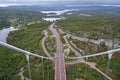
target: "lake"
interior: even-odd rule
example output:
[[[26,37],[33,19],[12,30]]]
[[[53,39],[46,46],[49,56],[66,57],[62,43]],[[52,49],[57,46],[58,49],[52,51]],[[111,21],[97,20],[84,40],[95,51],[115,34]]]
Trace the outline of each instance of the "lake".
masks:
[[[43,20],[52,22],[58,20],[62,19],[60,18],[55,18],[51,17],[53,18],[42,18]]]
[[[8,36],[8,35],[10,32],[11,31],[18,30],[13,27],[9,27],[11,28],[5,28],[1,30],[0,31],[0,41],[6,42],[6,40]]]

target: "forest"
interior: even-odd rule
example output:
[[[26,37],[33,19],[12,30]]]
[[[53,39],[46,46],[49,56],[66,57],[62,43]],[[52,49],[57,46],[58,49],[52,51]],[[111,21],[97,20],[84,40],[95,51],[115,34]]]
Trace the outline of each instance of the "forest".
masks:
[[[46,15],[44,14],[43,14],[39,11],[24,10],[17,10],[11,9],[13,10],[9,9],[1,9],[0,7],[0,29],[4,28],[5,27],[11,27],[9,26],[15,27],[21,24],[24,24],[28,22],[41,20],[42,17]]]
[[[64,31],[76,34],[78,36],[84,37],[92,39],[119,39],[120,41],[120,26],[119,28],[120,23],[119,20],[120,22],[120,17],[106,17],[92,16],[88,17],[79,15],[69,15],[71,16],[66,16],[66,20],[61,20],[56,23],[61,26]]]
[[[110,16],[84,16],[76,14],[77,15],[72,14],[70,15],[64,15],[65,19],[66,18],[65,20],[61,20],[56,22],[57,25],[61,26],[61,29],[67,33],[77,36],[90,39],[96,40],[101,39],[116,40],[120,41],[120,24],[119,20],[120,22],[120,17]],[[120,57],[119,53],[115,53],[110,61],[110,70],[108,75],[112,77],[113,79],[114,80],[118,80],[120,79],[119,75],[120,76],[119,72],[120,68],[119,69],[120,65],[119,66],[120,62]],[[105,73],[106,73],[106,71],[108,63],[108,55],[103,55],[105,56],[92,57],[87,59],[88,62],[92,62],[96,63],[96,67],[98,68]],[[89,54],[96,53],[98,52],[91,52],[96,49],[94,49],[95,46],[92,42],[92,44],[88,41],[89,42],[81,41],[73,40],[73,41],[76,45],[77,46],[84,50],[86,55]],[[101,44],[101,48],[98,48],[99,50],[103,52],[108,50],[106,46],[107,45]],[[75,74],[76,73],[75,70],[77,69],[74,69],[74,71],[70,71]],[[92,78],[90,75],[88,80],[92,80]],[[68,70],[74,66],[72,66],[69,68],[68,66]],[[98,80],[101,80],[99,77]],[[79,64],[78,66],[80,66]],[[74,74],[73,76],[75,76]],[[92,50],[89,50],[90,49]]]
[[[0,29],[12,26],[15,27],[21,25],[20,29],[10,32],[10,33],[7,39],[7,42],[12,45],[23,49],[34,53],[39,55],[46,56],[42,50],[41,41],[44,36],[43,30],[48,29],[48,26],[52,23],[44,21],[40,18],[45,17],[47,16],[39,11],[23,10],[13,10],[15,9],[10,10],[6,8],[7,9],[0,9]],[[64,14],[65,20],[61,20],[56,22],[56,25],[61,26],[61,29],[67,33],[73,34],[81,37],[85,37],[91,39],[96,39],[94,40],[101,39],[105,39],[116,40],[120,41],[120,22],[119,11],[120,10],[117,9],[113,10],[108,10],[109,15],[106,15],[107,11],[104,13],[105,10],[101,10],[97,11],[96,10],[90,11],[85,10],[74,12],[73,10],[73,14],[69,15]],[[22,54],[11,50],[0,47],[0,80],[19,80],[22,74],[27,80],[29,77],[29,72],[27,67],[27,63],[25,55]],[[30,66],[32,78],[32,80],[53,80],[54,78],[54,63],[50,60],[37,58],[37,57],[30,56]],[[82,63],[81,63],[74,65],[66,66],[67,79],[70,80],[80,79],[93,80],[104,80],[104,77],[99,73],[98,72],[87,65]],[[111,60],[110,67],[110,74],[107,75],[111,76],[114,80],[119,80],[120,78],[120,72],[119,74],[120,68],[120,56],[119,54],[115,54]],[[104,56],[102,56],[89,58],[85,61],[93,62],[97,64],[96,67],[98,68],[105,73],[106,72],[108,59],[107,55]],[[99,51],[92,50],[95,46],[99,47],[100,46],[92,43],[81,42],[73,39],[73,43],[78,44],[76,45],[84,50],[86,50],[86,54],[85,55],[91,51],[91,53],[94,53]],[[56,50],[55,49],[57,47],[54,47],[55,43],[55,39],[53,38],[48,38],[46,41],[46,45],[44,46],[48,47],[48,51],[49,50],[49,46],[53,48],[53,49],[50,49],[51,53]],[[104,43],[100,45],[103,48],[98,49],[100,52],[108,49],[105,45]],[[61,39],[65,45],[65,42],[62,37],[64,35],[60,35]],[[79,14],[88,14],[92,16],[84,16]],[[87,51],[86,48],[87,48],[91,49]],[[73,52],[71,52],[71,55],[73,55]],[[48,34],[51,35],[50,31]],[[87,46],[89,47],[84,47]]]
[[[48,22],[42,21],[42,20],[38,23],[22,27],[22,29],[15,31],[14,31],[10,33],[8,39],[7,37],[7,42],[10,44],[23,49],[26,50],[27,50],[34,53],[45,56],[44,51],[43,53],[41,49],[40,48],[39,43],[43,36],[44,36],[43,31],[45,28],[46,30],[49,24],[50,26],[50,23]],[[25,55],[22,54],[17,52],[11,51],[13,50],[6,49],[2,47],[0,47],[0,62],[1,60],[0,65],[0,80],[16,80],[20,79],[20,75],[17,75],[22,71],[20,71],[22,67],[23,69],[24,67],[25,71],[24,73],[25,77],[29,78],[28,76],[28,72],[27,72],[28,70],[26,64],[27,66],[27,64],[26,60]],[[51,75],[52,73],[53,75],[53,70],[51,61],[45,60],[42,62],[42,59],[34,57],[31,56],[30,59],[31,72],[34,73],[34,72],[37,74],[32,74],[32,76],[33,80],[43,79],[41,78],[43,78],[42,73],[43,68],[46,68],[47,69],[45,73],[46,74],[48,74],[49,71]],[[40,66],[36,68],[37,67],[35,66],[41,64],[46,64],[49,66]],[[39,70],[36,71],[37,68],[41,70],[37,71]],[[52,79],[51,80],[54,78],[52,77],[51,77]],[[47,63],[51,63],[51,64],[49,64]],[[41,76],[38,75],[41,74]],[[46,77],[48,78],[50,77]],[[45,79],[47,80],[49,79]]]

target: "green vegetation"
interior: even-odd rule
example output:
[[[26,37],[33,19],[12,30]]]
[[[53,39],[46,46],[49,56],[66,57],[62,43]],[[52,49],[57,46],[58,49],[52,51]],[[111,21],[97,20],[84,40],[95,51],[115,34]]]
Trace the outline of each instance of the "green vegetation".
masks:
[[[31,68],[32,80],[54,80],[54,73],[53,66],[54,66],[52,61],[51,60],[47,60],[43,59],[44,60],[40,59],[36,59],[35,61],[31,60],[30,62],[32,62],[30,66]],[[27,69],[24,73],[25,76],[28,77],[28,71]]]
[[[120,23],[119,20],[120,22],[120,17],[98,17],[94,16],[90,17],[86,17],[78,15],[70,15],[72,16],[68,16],[67,15],[66,20],[61,20],[56,23],[61,26],[62,26],[62,29],[67,32],[73,33],[79,36],[95,39],[105,38],[106,39],[120,39],[120,26],[119,28]]]
[[[50,29],[46,30],[48,31],[48,36],[52,36],[53,34]]]
[[[119,80],[120,78],[120,73],[119,72],[120,68],[120,64],[119,66],[120,62],[120,54],[118,53],[116,53],[116,55],[115,53],[110,61],[110,66],[108,72],[109,72],[108,75],[114,80]],[[104,56],[92,57],[87,60],[89,61],[94,62],[98,65],[95,66],[97,67],[102,71],[105,73],[106,73],[108,62],[108,57],[109,56],[105,55]]]
[[[33,21],[37,23],[43,16],[46,16],[39,11],[35,11],[25,10],[19,10],[5,9],[0,9],[0,29],[7,27],[13,26],[14,27],[19,26],[17,25],[23,24],[21,25],[26,24],[27,26],[28,22],[33,22]]]
[[[95,70],[91,68],[87,65],[82,63],[79,64],[71,65],[70,65],[66,67],[67,69],[67,79],[70,80],[78,80],[76,79],[81,80],[104,80],[104,77],[99,73]]]
[[[109,49],[105,44],[104,42],[103,42],[98,45],[93,43],[89,41],[81,41],[70,38],[69,41],[73,41],[71,42],[76,45],[76,47],[84,51],[84,52],[86,52],[81,55],[93,54],[101,52],[108,51]]]
[[[85,80],[83,79],[90,80],[94,80],[92,79],[99,80],[104,80],[104,76],[103,76],[95,70],[84,64],[80,63],[81,64],[69,65],[65,68],[67,68],[67,79],[70,80],[81,79]],[[108,74],[106,75],[110,76],[113,80],[119,80],[120,76],[119,70],[120,70],[119,66],[120,62],[119,60],[120,60],[119,54],[115,54],[110,61],[110,67],[108,69]],[[87,61],[96,63],[97,65],[95,66],[103,72],[106,73],[107,69],[108,62],[108,58],[106,54],[105,56],[101,56],[88,58],[88,59]],[[68,61],[76,61],[73,59],[65,59]]]
[[[69,55],[66,56],[70,57],[76,57],[74,52],[72,51],[70,51]]]
[[[85,10],[71,11],[74,15],[78,14],[76,15],[84,14],[83,17],[84,16],[86,15],[87,16],[87,15],[90,16],[90,15],[93,16],[115,16],[120,17],[120,13],[119,15],[120,11],[120,8],[110,8],[112,9],[108,9],[94,10]]]
[[[20,25],[22,25],[21,29],[10,33],[8,39],[7,37],[7,42],[10,44],[23,49],[34,53],[40,55],[45,56],[45,55],[42,49],[41,42],[42,39],[44,35],[43,30],[49,28],[47,27],[51,24],[48,22],[46,22],[40,19],[46,15],[44,13],[43,15],[40,11],[20,10],[16,10],[0,9],[0,29],[11,26],[16,27]],[[69,33],[79,36],[86,37],[90,39],[102,39],[100,38],[109,39],[115,39],[120,40],[120,17],[116,17],[114,16],[119,16],[119,9],[114,9],[113,11],[109,10],[108,11],[109,15],[107,15],[106,16],[107,11],[103,10],[98,11],[94,10],[88,11],[79,11],[72,14],[74,15],[63,15],[67,18],[64,20],[57,21],[57,25],[62,26],[62,30]],[[22,68],[25,70],[23,74],[24,77],[29,78],[28,70],[25,55],[15,52],[11,50],[0,47],[0,80],[18,80],[22,77],[18,74],[20,73]],[[30,67],[32,75],[32,80],[53,80],[54,78],[54,65],[52,61],[44,59],[37,58],[32,56],[30,56]],[[72,65],[68,65],[66,66],[67,72],[67,79],[70,80],[84,79],[87,80],[104,80],[104,77],[99,73],[95,70],[94,70],[87,65],[81,63],[79,64]],[[89,42],[83,42],[75,40],[72,40],[75,45],[79,48],[83,50],[87,53],[95,53],[104,51],[108,50],[108,47],[103,43],[99,45],[94,44],[88,41]],[[114,80],[119,80],[120,78],[120,57],[119,53],[113,55],[113,57],[110,64],[109,74],[108,75]],[[88,61],[98,64],[95,66],[105,73],[107,65],[108,58],[105,54],[105,56],[103,56],[88,58]],[[55,42],[55,38],[48,37],[47,41],[46,39],[45,45],[50,53],[51,53],[55,52],[56,48]],[[63,36],[67,34],[60,34],[62,42],[65,43]],[[68,56],[71,57],[75,56],[72,50]],[[86,17],[79,14],[84,14],[93,15],[88,17]],[[64,59],[67,61],[74,61],[77,59]],[[48,30],[48,35],[52,35],[51,31]],[[97,50],[95,50],[96,48],[97,46]],[[57,31],[60,33],[58,30]]]
[[[20,48],[27,50],[31,52],[37,53],[41,55],[43,55],[43,52],[39,52],[41,51],[39,48],[39,42],[43,37],[44,35],[43,30],[46,29],[49,24],[50,23],[45,22],[41,22],[41,23],[34,24],[27,26],[22,29],[15,31],[12,32],[8,35],[11,37],[8,37],[8,43],[9,43]]]
[[[49,53],[50,53],[54,56],[56,54],[54,54],[56,51],[56,46],[57,48],[56,43],[56,39],[53,37],[48,37],[45,41],[45,45]]]
[[[62,30],[64,31],[72,34],[75,35],[88,38],[91,39],[107,39],[116,40],[120,40],[120,35],[119,37],[120,31],[120,26],[119,28],[120,22],[119,23],[120,17],[108,17],[100,16],[102,17],[98,16],[91,16],[89,17],[81,16],[77,14],[78,15],[74,15],[66,16],[66,20],[61,20],[57,22],[57,25],[62,26]],[[96,44],[91,43],[88,41],[89,42],[84,42],[83,40],[83,42],[76,40],[72,40],[75,45],[79,48],[83,50],[87,53],[93,53],[102,52],[108,50],[108,47],[103,43],[99,45],[94,45]],[[120,73],[119,75],[119,73],[120,65],[117,64],[120,64],[119,58],[113,57],[110,64],[109,76],[110,76],[115,80],[119,80]],[[101,71],[106,72],[106,70],[108,58],[103,56],[98,56],[100,57],[94,57],[87,59],[89,60],[87,61],[94,62],[98,65],[97,66]],[[77,71],[72,74],[75,74],[72,76],[76,76],[78,74],[77,69],[75,69],[76,66],[74,65],[74,69],[73,71]],[[120,57],[120,55],[116,54],[114,55],[118,55],[116,56]],[[86,78],[92,78],[89,76]],[[97,79],[100,80],[104,80],[102,79]],[[97,46],[97,51],[96,49]],[[93,72],[95,72],[94,70]],[[91,74],[87,74],[89,75]],[[90,80],[88,79],[86,79],[88,80]],[[97,80],[96,78],[95,80]],[[93,79],[90,79],[91,80]]]
[[[0,80],[19,80],[20,78],[20,76],[18,75],[20,68],[26,64],[25,60],[25,56],[22,54],[20,54],[16,52],[10,50],[0,47]]]
[[[41,49],[40,51],[39,44],[39,42],[42,38],[44,36],[43,31],[45,29],[47,29],[48,25],[51,25],[47,22],[41,21],[40,23],[32,24],[28,26],[24,27],[22,27],[22,29],[15,31],[14,31],[10,33],[8,38],[7,39],[8,43],[15,46],[31,52],[33,52],[40,55],[44,55],[45,57],[44,51],[43,53]],[[1,47],[0,50],[0,62],[1,60],[0,67],[0,79],[3,80],[19,80],[20,78],[21,77],[17,74],[19,73],[21,68],[23,67],[25,69],[25,77],[29,78],[26,74],[28,74],[26,64],[27,66],[27,64],[26,60],[25,55],[23,55],[19,53],[6,49],[5,49]],[[39,73],[39,71],[41,75],[42,71],[41,66],[38,66],[38,70],[35,69],[37,69],[36,67],[38,63],[38,65],[41,64],[45,64],[45,65],[47,64],[47,66],[44,66],[45,70],[45,74],[47,74],[47,72],[50,72],[49,76],[52,76],[53,74],[53,63],[49,64],[47,63],[51,63],[47,60],[44,60],[43,63],[41,63],[41,60],[35,57],[32,57],[31,55],[30,60],[30,65],[33,65],[31,69],[32,74],[32,78],[35,78],[33,79],[37,80],[41,79],[42,75],[40,77]],[[49,77],[45,77],[45,79],[48,80],[53,80],[53,77],[49,78],[51,79],[46,79],[47,78]],[[34,74],[35,73],[37,74]]]
[[[5,27],[9,27],[10,26],[10,22],[6,19],[6,17],[3,18],[2,16],[0,19],[0,29],[4,28]]]

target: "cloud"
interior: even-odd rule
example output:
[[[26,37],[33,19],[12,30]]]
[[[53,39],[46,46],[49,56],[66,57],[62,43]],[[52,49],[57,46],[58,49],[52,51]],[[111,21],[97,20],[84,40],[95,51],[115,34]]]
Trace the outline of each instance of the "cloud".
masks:
[[[8,4],[4,3],[6,4],[0,4],[0,7],[5,7],[12,6],[16,6],[18,4]]]
[[[53,3],[58,4],[71,4],[76,5],[74,4],[81,5],[120,5],[120,0],[0,0],[0,6],[8,6],[13,5],[11,6],[16,5],[32,5],[45,4],[55,4]]]

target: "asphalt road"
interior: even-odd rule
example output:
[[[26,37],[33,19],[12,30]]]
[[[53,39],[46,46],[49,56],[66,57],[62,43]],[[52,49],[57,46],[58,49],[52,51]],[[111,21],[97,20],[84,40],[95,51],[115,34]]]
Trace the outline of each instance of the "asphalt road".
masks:
[[[66,74],[65,63],[63,53],[63,48],[62,43],[60,39],[60,37],[56,30],[53,26],[54,26],[54,22],[50,27],[50,29],[55,37],[56,38],[57,48],[57,52],[55,58],[55,75],[54,80],[66,80]]]

